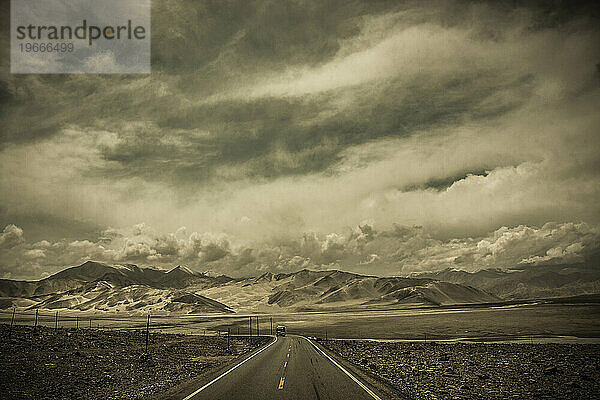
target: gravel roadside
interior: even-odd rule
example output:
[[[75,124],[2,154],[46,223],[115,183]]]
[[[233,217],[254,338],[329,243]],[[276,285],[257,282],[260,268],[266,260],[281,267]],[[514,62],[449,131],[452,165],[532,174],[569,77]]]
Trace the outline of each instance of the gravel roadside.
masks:
[[[0,399],[139,399],[158,396],[172,388],[187,381],[198,378],[226,365],[241,355],[261,345],[268,338],[251,344],[247,337],[231,338],[229,352],[226,337],[165,334],[151,333],[149,344],[149,355],[145,355],[145,334],[140,331],[118,331],[59,329],[40,327],[34,333],[31,327],[15,326],[10,337],[8,325],[0,325]]]
[[[392,385],[408,399],[600,399],[600,345],[588,344],[487,344],[459,343],[448,344],[428,343],[393,343],[352,340],[331,340],[323,344],[331,351],[362,369],[374,373]]]

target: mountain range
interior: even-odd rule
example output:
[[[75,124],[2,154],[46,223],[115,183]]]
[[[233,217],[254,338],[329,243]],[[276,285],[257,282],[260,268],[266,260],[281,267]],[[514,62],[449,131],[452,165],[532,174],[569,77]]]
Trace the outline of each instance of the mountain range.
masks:
[[[155,312],[199,313],[272,312],[291,310],[329,310],[355,308],[375,308],[493,303],[504,300],[580,295],[600,292],[600,274],[594,266],[585,264],[538,266],[507,270],[483,270],[475,272],[448,269],[431,273],[423,273],[408,277],[386,277],[368,276],[336,270],[316,271],[306,269],[291,273],[274,274],[269,272],[257,277],[238,279],[195,272],[182,266],[167,270],[130,264],[112,265],[89,261],[81,265],[69,268],[37,281],[20,281],[0,279],[0,308],[19,307],[27,309],[70,309],[86,311],[144,313],[150,311]]]
[[[39,281],[20,281],[0,279],[0,308],[19,306],[30,308],[46,308],[50,309],[65,308],[83,310],[112,311],[137,311],[158,310],[180,312],[233,312],[226,305],[184,289],[192,285],[198,290],[226,283],[233,279],[225,276],[214,277],[194,272],[184,266],[178,266],[168,271],[150,267],[141,267],[131,264],[110,266],[102,263],[89,261],[79,266],[68,268]]]
[[[500,299],[486,292],[467,285],[444,282],[429,278],[383,277],[367,276],[335,270],[322,271],[303,270],[287,274],[273,274],[268,272],[259,277],[240,280],[233,280],[222,285],[204,289],[203,294],[238,309],[265,311],[274,308],[293,308],[303,310],[319,310],[355,307],[385,307],[399,305],[438,305],[495,302]]]
[[[600,293],[600,269],[598,269],[598,257],[594,257],[585,262],[573,264],[527,265],[504,270],[498,269],[487,269],[474,272],[469,272],[453,269],[446,269],[438,272],[417,274],[415,277],[432,279],[459,284],[469,284],[503,299],[509,300],[542,298],[575,296]]]
[[[154,311],[193,313],[229,312],[289,309],[330,309],[345,306],[370,307],[402,304],[431,305],[478,303],[498,301],[498,297],[465,284],[443,282],[430,278],[414,278],[365,276],[341,271],[318,271],[304,270],[287,274],[266,273],[258,277],[238,279],[195,272],[183,266],[178,266],[168,271],[150,267],[140,267],[131,264],[110,266],[102,263],[89,261],[79,266],[71,267],[38,281],[28,281],[0,280],[0,308],[13,307],[56,309],[63,308],[88,311],[137,312]]]

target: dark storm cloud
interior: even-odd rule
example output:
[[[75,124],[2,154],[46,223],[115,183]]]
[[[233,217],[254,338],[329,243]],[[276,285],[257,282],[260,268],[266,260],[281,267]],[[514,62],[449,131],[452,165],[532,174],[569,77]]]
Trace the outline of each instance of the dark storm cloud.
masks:
[[[149,179],[161,179],[176,183],[223,178],[219,173],[219,166],[239,166],[238,176],[229,176],[224,179],[237,179],[245,177],[268,178],[325,171],[340,160],[340,153],[346,148],[382,138],[407,136],[420,129],[457,123],[466,118],[475,120],[498,116],[515,108],[530,89],[529,78],[519,78],[514,81],[498,84],[489,81],[489,76],[480,75],[477,79],[473,77],[453,78],[446,82],[431,84],[421,82],[413,85],[408,93],[403,85],[392,80],[382,87],[375,87],[366,93],[355,93],[353,89],[343,89],[297,98],[260,98],[252,101],[234,100],[200,105],[168,113],[153,127],[138,127],[121,131],[117,146],[103,148],[102,153],[107,161],[115,161],[110,170],[102,170],[103,174],[133,174]],[[481,103],[499,90],[516,90],[521,93],[510,103],[503,102],[488,104]],[[353,108],[338,110],[332,105],[337,97],[355,96]],[[193,134],[198,131],[206,134]]]
[[[157,4],[153,11],[153,21],[157,21],[154,59],[159,67],[180,72],[202,70],[209,73],[211,68],[242,68],[249,72],[266,65],[277,68],[292,63],[318,63],[335,54],[339,47],[338,40],[360,32],[351,19],[363,12],[368,7],[360,2],[334,1],[313,2],[247,1],[168,2]],[[180,22],[174,27],[172,21]]]
[[[458,182],[471,176],[487,176],[488,172],[484,171],[474,171],[469,173],[446,177],[442,179],[432,179],[422,183],[414,185],[409,185],[401,188],[402,191],[409,192],[419,190],[426,190],[430,189],[438,191],[445,190],[449,188],[456,182]]]
[[[1,271],[28,277],[90,258],[167,265],[179,262],[241,275],[264,269],[285,271],[304,267],[348,266],[357,271],[394,272],[460,265],[470,269],[579,255],[582,241],[555,235],[538,247],[538,236],[556,231],[582,238],[599,223],[597,138],[599,93],[598,7],[570,2],[548,2],[246,1],[162,1],[152,4],[152,75],[9,75],[9,57],[0,59],[0,189],[3,194],[0,221],[26,231],[28,243],[14,242],[15,228],[9,229],[6,243],[14,243]],[[121,229],[143,220],[159,230],[136,234],[104,230],[109,225]],[[8,22],[0,30],[2,51],[8,54]],[[200,234],[168,234],[184,224]],[[497,256],[507,240],[519,250]],[[1,7],[4,20],[8,14],[7,1]],[[423,228],[394,228],[395,223]],[[545,223],[558,220],[559,229]],[[348,233],[347,226],[363,227]]]
[[[210,94],[234,83],[241,74],[247,76],[268,70],[277,70],[291,64],[312,64],[321,62],[333,56],[338,48],[338,41],[359,32],[355,24],[347,20],[366,9],[366,5],[337,2],[284,3],[276,1],[208,1],[204,2],[176,1],[162,1],[153,3],[152,50],[153,68],[163,74],[175,77],[172,86],[175,91]],[[146,119],[178,109],[178,102],[171,99],[147,98],[147,85],[153,86],[147,79],[130,76],[115,77],[103,75],[93,76],[70,76],[58,75],[28,76],[10,75],[3,73],[0,97],[3,101],[4,128],[1,142],[20,142],[52,135],[65,124],[90,124],[90,119],[112,119],[118,114],[120,118]],[[9,2],[2,5],[3,28],[0,36],[3,52],[9,49]],[[2,70],[8,71],[9,57],[2,57]],[[156,80],[160,82],[164,76],[156,74]],[[138,87],[130,87],[135,80],[139,82]]]
[[[463,119],[496,117],[516,108],[532,89],[535,71],[508,78],[496,78],[494,67],[466,69],[434,81],[419,76],[408,85],[392,76],[383,83],[354,86],[293,98],[274,97],[225,100],[209,104],[190,105],[185,101],[235,87],[245,81],[294,66],[317,67],[333,59],[340,50],[341,43],[359,36],[363,19],[402,11],[399,24],[433,23],[450,28],[463,25],[480,5],[454,2],[439,11],[424,5],[419,12],[412,4],[345,2],[166,2],[156,3],[153,12],[153,67],[159,72],[151,78],[91,76],[11,76],[2,86],[2,98],[12,100],[4,103],[3,142],[21,142],[55,134],[67,124],[116,131],[120,141],[114,146],[100,149],[109,165],[99,173],[171,182],[208,180],[219,176],[219,166],[239,165],[237,180],[246,176],[264,178],[324,171],[339,160],[339,155],[345,148],[384,137],[404,136],[432,126],[460,123]],[[499,5],[489,11],[476,14],[493,20],[493,24],[478,23],[471,34],[482,40],[500,40],[507,25],[496,18],[507,6]],[[542,7],[534,20],[536,26],[546,26],[555,21],[563,22],[570,14],[561,10],[562,19],[550,14]],[[512,93],[511,100],[483,102],[499,90]],[[334,109],[336,98],[354,97],[353,105],[341,110]],[[152,123],[128,128],[122,124],[140,119]],[[198,129],[207,135],[193,135]],[[525,7],[535,7],[535,3],[525,3]]]

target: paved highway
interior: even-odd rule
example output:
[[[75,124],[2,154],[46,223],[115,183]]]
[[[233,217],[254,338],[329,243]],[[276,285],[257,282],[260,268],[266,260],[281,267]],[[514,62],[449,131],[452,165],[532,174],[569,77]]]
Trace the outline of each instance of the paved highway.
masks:
[[[278,337],[277,340],[251,354],[187,396],[184,400],[199,400],[203,399],[220,400],[256,400],[260,399],[333,400],[382,400],[373,390],[304,337],[287,335],[287,337]]]

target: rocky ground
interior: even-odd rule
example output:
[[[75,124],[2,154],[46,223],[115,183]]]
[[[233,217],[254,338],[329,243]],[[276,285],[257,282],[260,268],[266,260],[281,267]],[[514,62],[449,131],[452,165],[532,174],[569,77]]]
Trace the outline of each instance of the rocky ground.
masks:
[[[10,336],[8,325],[0,325],[0,399],[138,399],[156,396],[177,385],[193,378],[213,371],[240,355],[258,346],[259,342],[250,343],[247,338],[232,339],[228,353],[226,337],[161,334],[150,334],[149,355],[145,355],[145,334],[141,331],[116,331],[61,329],[39,327],[35,333],[31,326],[15,326]]]
[[[600,399],[600,345],[580,344],[476,344],[458,343],[451,344],[421,343],[391,343],[351,340],[334,340],[323,345],[363,369],[371,372],[394,386],[408,399]]]

